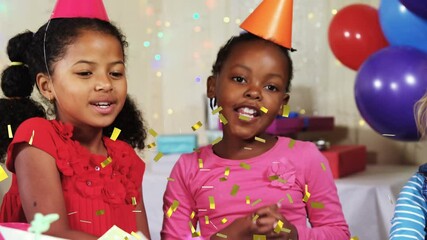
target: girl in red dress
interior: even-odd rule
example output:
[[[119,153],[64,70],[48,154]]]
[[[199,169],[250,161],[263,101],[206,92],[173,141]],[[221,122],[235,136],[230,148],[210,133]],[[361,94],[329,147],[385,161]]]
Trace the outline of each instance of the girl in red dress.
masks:
[[[142,195],[142,181],[145,165],[135,152],[134,148],[143,149],[146,135],[141,115],[133,102],[127,95],[127,85],[124,48],[128,45],[118,28],[105,19],[79,17],[65,18],[61,17],[52,19],[35,33],[27,31],[12,38],[8,45],[8,54],[12,64],[3,71],[1,85],[6,98],[0,100],[1,126],[2,131],[10,126],[14,134],[12,141],[8,137],[7,130],[1,133],[1,158],[7,157],[6,166],[12,173],[12,186],[4,197],[0,213],[0,222],[30,222],[36,213],[48,214],[57,213],[61,217],[50,228],[46,234],[69,239],[97,239],[115,224],[127,232],[140,231],[149,237],[148,225]],[[54,120],[46,120],[44,108],[30,97],[35,83],[41,95],[51,107],[55,116]],[[111,136],[115,128],[122,130],[117,139]]]

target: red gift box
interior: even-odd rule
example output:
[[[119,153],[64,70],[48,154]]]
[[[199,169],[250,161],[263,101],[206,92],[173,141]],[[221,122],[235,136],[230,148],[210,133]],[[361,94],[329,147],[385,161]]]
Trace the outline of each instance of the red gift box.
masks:
[[[334,145],[328,149],[321,152],[328,160],[333,176],[335,179],[343,177],[357,172],[364,171],[366,167],[366,157],[367,155],[366,146],[360,145]]]
[[[334,117],[327,117],[311,116],[309,117],[283,118],[276,118],[272,123],[267,129],[266,132],[271,134],[278,135],[285,135],[293,133],[297,133],[301,131],[328,131],[333,130],[334,126]]]

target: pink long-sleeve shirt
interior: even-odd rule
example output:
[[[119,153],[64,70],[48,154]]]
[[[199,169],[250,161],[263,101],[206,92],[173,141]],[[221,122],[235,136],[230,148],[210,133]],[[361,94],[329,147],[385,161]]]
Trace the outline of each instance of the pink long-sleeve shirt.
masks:
[[[219,157],[213,153],[211,145],[201,148],[200,151],[182,155],[174,167],[170,176],[173,180],[169,181],[165,192],[163,209],[165,213],[161,235],[163,239],[192,239],[189,222],[194,226],[199,222],[202,238],[207,239],[236,219],[252,213],[255,209],[273,204],[280,203],[280,213],[296,226],[300,240],[349,240],[350,234],[342,210],[328,162],[312,143],[300,141],[291,142],[289,138],[280,137],[272,149],[256,157],[243,160],[232,160]],[[310,196],[307,202],[303,201],[306,185]],[[307,218],[312,226],[307,226]],[[191,219],[192,211],[196,215]],[[224,224],[223,218],[228,219]]]

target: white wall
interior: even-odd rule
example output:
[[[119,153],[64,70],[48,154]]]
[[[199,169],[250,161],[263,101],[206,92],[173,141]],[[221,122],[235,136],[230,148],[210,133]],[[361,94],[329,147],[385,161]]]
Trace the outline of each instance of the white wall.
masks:
[[[238,25],[261,0],[128,0],[124,1],[112,0],[104,0],[110,19],[115,22],[124,30],[130,43],[128,65],[129,92],[136,97],[150,127],[163,134],[182,133],[192,133],[191,126],[198,121],[204,121],[204,96],[206,80],[218,49],[230,36],[239,33]],[[307,114],[335,116],[337,130],[331,133],[305,134],[301,137],[324,137],[336,143],[347,144],[363,144],[368,146],[370,162],[383,163],[423,162],[421,155],[427,151],[424,143],[405,143],[389,140],[372,131],[369,126],[359,124],[361,119],[355,104],[353,90],[355,72],[339,64],[330,51],[327,40],[327,32],[333,9],[339,9],[350,4],[363,3],[378,7],[379,0],[354,1],[350,0],[294,0],[294,30],[293,45],[298,51],[292,54],[295,70],[290,104],[293,110],[305,109]],[[0,2],[0,67],[9,63],[3,50],[11,36],[26,29],[35,30],[48,19],[55,2],[54,0],[6,0]],[[201,143],[206,143],[204,129],[199,130]],[[198,20],[193,19],[194,12],[201,14]],[[160,54],[161,61],[154,60],[155,54]],[[150,47],[144,47],[144,41],[150,41]],[[225,17],[230,19],[229,23],[224,22]],[[163,33],[163,37],[159,38],[158,33]],[[195,81],[197,77],[201,78],[200,82]]]

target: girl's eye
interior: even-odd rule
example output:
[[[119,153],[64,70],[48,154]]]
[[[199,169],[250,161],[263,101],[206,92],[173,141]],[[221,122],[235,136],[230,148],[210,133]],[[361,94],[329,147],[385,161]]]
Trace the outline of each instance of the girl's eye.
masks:
[[[111,72],[110,75],[114,78],[119,78],[123,77],[124,74],[121,72]]]
[[[265,85],[265,89],[269,90],[270,91],[278,91],[278,88],[275,86],[271,85],[267,85],[266,87]]]
[[[84,72],[79,72],[76,74],[82,77],[88,77],[92,75],[92,73],[88,71],[82,71]]]
[[[239,83],[243,83],[246,82],[245,78],[243,77],[237,76],[239,77],[232,77],[232,80]]]

